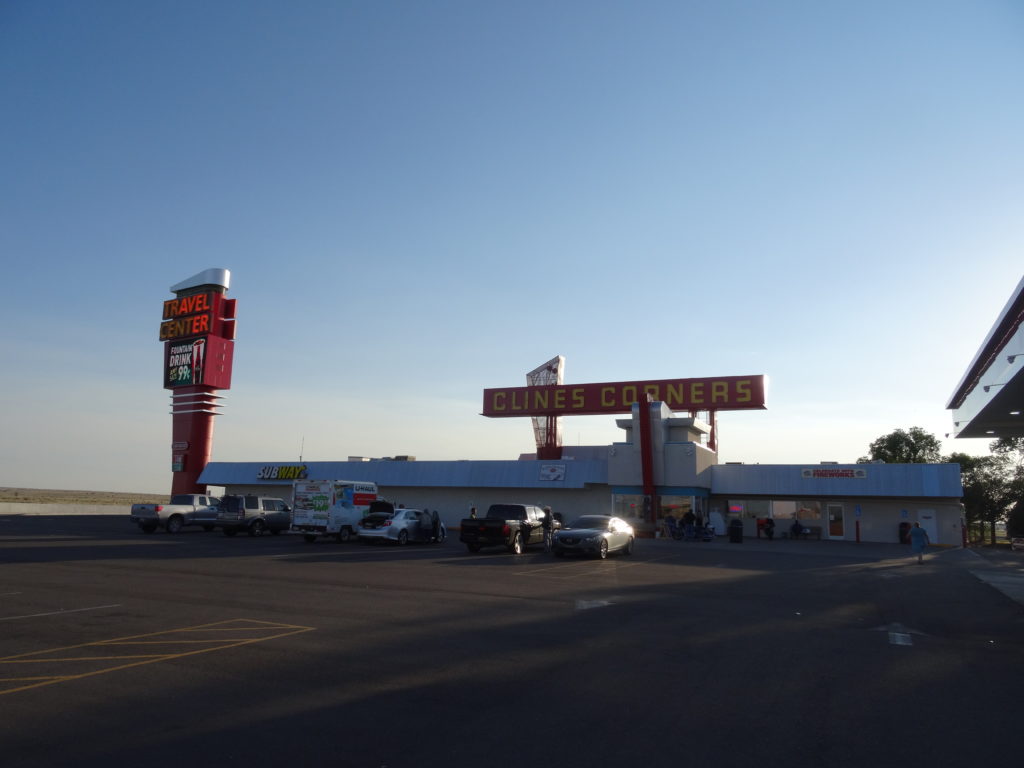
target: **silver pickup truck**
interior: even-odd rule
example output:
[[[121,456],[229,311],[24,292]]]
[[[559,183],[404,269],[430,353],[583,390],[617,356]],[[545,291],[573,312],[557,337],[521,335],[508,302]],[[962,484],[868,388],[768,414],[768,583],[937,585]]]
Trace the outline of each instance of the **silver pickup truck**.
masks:
[[[162,526],[170,533],[177,533],[186,525],[201,525],[205,531],[213,530],[217,522],[219,498],[198,494],[177,494],[172,496],[168,504],[132,504],[130,515],[131,522],[138,524],[141,530],[150,534]]]

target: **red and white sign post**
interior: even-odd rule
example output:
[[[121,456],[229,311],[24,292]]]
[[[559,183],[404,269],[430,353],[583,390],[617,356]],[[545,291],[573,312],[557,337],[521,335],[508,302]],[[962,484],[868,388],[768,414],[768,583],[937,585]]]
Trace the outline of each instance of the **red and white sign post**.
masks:
[[[219,399],[218,390],[230,388],[235,330],[236,301],[226,298],[230,275],[227,269],[208,269],[170,288],[176,297],[164,302],[159,339],[164,342],[164,388],[172,391],[172,493],[205,493],[205,488],[197,480],[212,456],[213,427]]]

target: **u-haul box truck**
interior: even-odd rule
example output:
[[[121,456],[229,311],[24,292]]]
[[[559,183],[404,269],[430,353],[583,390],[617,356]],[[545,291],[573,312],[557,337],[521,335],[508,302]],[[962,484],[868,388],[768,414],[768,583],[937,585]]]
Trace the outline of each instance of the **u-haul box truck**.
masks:
[[[319,535],[333,535],[343,542],[355,538],[357,523],[369,512],[371,504],[379,499],[377,485],[371,482],[338,480],[330,481],[309,481],[303,480],[294,482],[291,532],[303,534],[307,542],[313,542]]]

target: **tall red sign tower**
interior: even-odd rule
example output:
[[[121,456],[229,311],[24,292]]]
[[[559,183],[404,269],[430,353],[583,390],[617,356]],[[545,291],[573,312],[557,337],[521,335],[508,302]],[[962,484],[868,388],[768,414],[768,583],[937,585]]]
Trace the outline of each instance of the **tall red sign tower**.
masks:
[[[206,488],[199,484],[198,478],[211,458],[214,420],[218,406],[218,390],[230,388],[235,330],[236,300],[226,298],[230,278],[229,269],[207,269],[171,287],[175,298],[164,301],[159,340],[164,341],[164,388],[172,392],[172,493],[204,493]]]

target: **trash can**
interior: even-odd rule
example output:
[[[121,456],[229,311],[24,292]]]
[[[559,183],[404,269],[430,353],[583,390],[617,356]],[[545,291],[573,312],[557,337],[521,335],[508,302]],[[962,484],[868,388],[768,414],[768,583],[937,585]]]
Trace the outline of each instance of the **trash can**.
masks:
[[[911,527],[912,527],[909,522],[901,522],[898,527],[899,544],[910,544],[909,534]]]
[[[730,543],[742,543],[743,539],[743,525],[742,520],[735,518],[729,521],[727,529]]]

